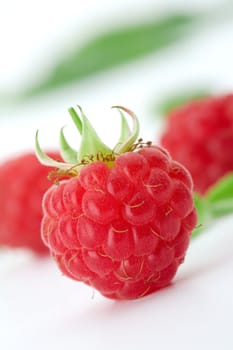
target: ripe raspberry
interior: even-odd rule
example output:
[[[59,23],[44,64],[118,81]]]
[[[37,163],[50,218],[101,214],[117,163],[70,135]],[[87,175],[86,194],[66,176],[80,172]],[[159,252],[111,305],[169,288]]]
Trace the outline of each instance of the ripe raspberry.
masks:
[[[44,192],[51,186],[51,181],[47,180],[48,168],[40,164],[33,152],[28,152],[5,161],[0,167],[0,245],[11,247],[24,247],[32,250],[39,254],[48,253],[48,249],[44,245],[41,239],[40,232],[40,227],[42,216],[42,210],[41,203]],[[60,155],[52,152],[52,156],[60,159]]]
[[[173,161],[164,149],[149,144],[143,145],[141,139],[137,145],[133,144],[138,136],[138,123],[136,117],[129,111],[121,107],[133,117],[134,125],[133,132],[125,131],[126,123],[122,113],[122,135],[118,144],[113,152],[103,145],[86,118],[82,113],[82,122],[77,114],[74,121],[80,129],[83,138],[78,155],[80,160],[77,165],[57,164],[51,161],[55,165],[66,167],[68,173],[70,167],[72,177],[52,186],[46,193],[43,199],[42,239],[49,248],[62,272],[69,277],[87,284],[98,290],[106,297],[116,299],[132,299],[142,297],[168,285],[174,276],[179,265],[183,262],[190,238],[191,233],[196,224],[197,218],[192,196],[192,181],[190,176],[183,166]],[[37,154],[41,161],[48,164],[49,160],[40,148],[37,140]],[[85,139],[87,130],[91,137],[86,145]],[[92,154],[88,161],[83,155]],[[92,139],[93,151],[89,146]],[[64,147],[67,151],[68,145],[66,141]],[[85,147],[89,147],[89,152],[85,151]],[[74,110],[71,111],[74,120]]]
[[[232,155],[233,145],[233,94],[220,97],[211,97],[189,103],[173,111],[167,119],[167,124],[161,139],[161,143],[170,153],[172,157],[186,166],[192,175],[194,183],[194,188],[198,193],[203,194],[223,176],[233,170],[233,159]]]

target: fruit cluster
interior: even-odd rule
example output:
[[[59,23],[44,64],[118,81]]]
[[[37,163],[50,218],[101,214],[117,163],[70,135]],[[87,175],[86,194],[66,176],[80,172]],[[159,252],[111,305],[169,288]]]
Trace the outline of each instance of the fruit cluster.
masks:
[[[191,177],[181,165],[173,161],[163,149],[156,147],[146,147],[136,152],[128,152],[117,157],[112,168],[103,162],[95,162],[85,166],[81,169],[77,177],[63,181],[58,185],[53,185],[46,194],[43,200],[44,217],[42,223],[42,236],[64,274],[72,278],[83,282],[97,289],[105,296],[116,299],[129,299],[143,296],[169,284],[175,274],[178,267],[183,261],[188,246],[191,233],[196,224],[196,213],[193,202]]]
[[[112,151],[102,143],[89,121],[80,109],[82,120],[74,109],[69,111],[82,137],[79,152],[75,152],[69,145],[61,130],[61,150],[63,157],[67,162],[59,163],[48,157],[41,149],[37,137],[36,142],[37,154],[42,163],[56,165],[60,174],[70,174],[71,178],[54,185],[46,193],[43,200],[42,238],[64,274],[72,278],[83,282],[97,289],[105,296],[116,299],[131,299],[149,294],[169,284],[176,272],[179,265],[183,262],[192,231],[196,224],[197,217],[192,194],[192,178],[182,165],[172,160],[170,156],[165,150],[150,143],[137,142],[139,125],[136,116],[129,110],[118,107],[122,120],[122,128],[120,140]],[[123,112],[127,112],[133,119],[133,127],[130,131]],[[86,161],[94,156],[101,151],[103,161]]]

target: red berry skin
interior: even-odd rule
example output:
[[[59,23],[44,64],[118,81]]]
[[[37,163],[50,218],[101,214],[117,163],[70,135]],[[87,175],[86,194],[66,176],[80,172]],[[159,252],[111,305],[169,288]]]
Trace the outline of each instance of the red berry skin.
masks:
[[[217,97],[211,97],[189,103],[173,111],[167,118],[167,122],[161,138],[161,143],[170,153],[172,157],[184,165],[191,173],[194,183],[194,190],[200,194],[203,194],[223,176],[233,170],[233,159],[232,155],[233,149],[233,94]],[[175,171],[176,177],[183,176],[177,167]]]
[[[48,254],[49,252],[47,248],[43,243],[41,239],[40,230],[42,215],[42,198],[45,191],[50,187],[52,182],[47,178],[48,172],[52,170],[40,164],[33,152],[27,152],[5,161],[0,167],[0,246],[5,246],[13,248],[27,248],[38,254]],[[59,160],[61,156],[55,152],[49,154]]]
[[[114,165],[110,169],[104,162],[94,162],[83,167],[80,171],[78,177],[62,181],[58,184],[51,187],[43,197],[43,206],[42,237],[63,274],[71,278],[85,283],[95,288],[106,297],[114,299],[133,299],[142,297],[170,284],[179,266],[184,260],[186,251],[188,247],[191,233],[197,222],[197,217],[192,197],[192,183],[190,175],[185,168],[172,160],[167,152],[159,147],[152,146],[143,148],[136,152],[127,152],[116,158]],[[174,166],[182,168],[182,176],[178,177],[174,170]]]

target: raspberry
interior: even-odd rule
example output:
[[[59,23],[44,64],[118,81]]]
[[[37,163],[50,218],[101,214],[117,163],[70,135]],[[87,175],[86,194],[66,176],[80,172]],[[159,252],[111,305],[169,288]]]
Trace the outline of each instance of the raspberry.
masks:
[[[49,253],[42,241],[40,234],[40,225],[42,217],[42,212],[41,203],[44,192],[51,186],[51,181],[47,180],[48,169],[39,163],[33,152],[28,152],[7,160],[0,166],[0,245],[14,248],[19,247],[28,248],[39,254]],[[52,156],[59,159],[60,155],[52,152]]]
[[[43,198],[43,210],[44,214],[41,230],[43,240],[50,250],[62,273],[75,280],[83,282],[96,289],[106,297],[114,299],[132,299],[142,297],[168,285],[174,277],[179,266],[184,260],[191,234],[197,222],[197,216],[192,197],[192,182],[189,174],[184,167],[173,161],[168,153],[160,147],[141,143],[135,144],[138,126],[136,117],[130,111],[120,108],[133,116],[134,129],[125,141],[121,141],[115,148],[114,158],[109,156],[109,148],[102,155],[102,161],[92,156],[90,162],[83,161],[82,151],[86,157],[88,153],[84,149],[85,140],[83,136],[77,164],[69,165],[73,171],[70,179],[63,180],[58,184],[54,184],[45,194]],[[88,120],[88,131],[92,134],[94,147],[90,154],[95,154],[104,147],[91,127]],[[42,162],[45,158],[45,154],[41,150],[37,139],[37,153]],[[182,168],[181,176],[174,175],[174,166]],[[83,114],[81,134],[87,122]],[[64,172],[70,173],[66,163],[63,162]],[[75,123],[80,125],[81,119],[76,115]]]
[[[233,148],[233,94],[217,97],[211,97],[189,103],[175,110],[168,116],[166,125],[161,139],[161,143],[170,153],[173,158],[185,165],[190,172],[194,182],[194,190],[200,194],[203,194],[223,176],[233,170],[233,158],[231,152]],[[182,171],[174,166],[176,177],[182,176]]]

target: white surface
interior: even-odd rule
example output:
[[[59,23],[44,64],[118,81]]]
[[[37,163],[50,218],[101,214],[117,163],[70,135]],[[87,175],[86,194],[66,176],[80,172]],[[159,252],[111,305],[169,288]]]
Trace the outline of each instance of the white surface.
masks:
[[[49,258],[41,260],[24,252],[0,252],[0,348],[5,350],[56,350],[73,348],[104,350],[127,349],[138,350],[151,348],[170,349],[193,349],[229,350],[233,349],[232,328],[233,304],[233,237],[232,232],[233,216],[218,221],[207,229],[204,235],[191,244],[186,260],[179,271],[172,286],[150,296],[137,301],[123,302],[116,302],[105,299],[87,287],[61,276],[54,263]],[[161,53],[157,58],[152,55],[144,60],[89,79],[80,84],[22,106],[0,109],[1,118],[0,139],[1,145],[0,154],[2,159],[13,153],[29,148],[33,148],[35,129],[40,128],[41,144],[45,146],[57,146],[59,128],[65,124],[69,125],[66,131],[76,141],[66,110],[70,105],[81,104],[105,141],[111,144],[116,137],[112,133],[118,128],[116,113],[110,110],[110,105],[121,104],[134,110],[141,120],[142,135],[144,139],[153,139],[160,128],[148,107],[150,102],[154,103],[168,92],[189,84],[200,86],[208,84],[216,91],[231,91],[233,86],[232,66],[233,58],[232,40],[233,34],[233,26],[229,20],[211,27],[207,27],[191,39],[184,42],[174,51]],[[21,86],[24,76],[27,78],[31,71],[38,53],[45,48],[62,33],[69,38],[77,20],[84,27],[89,28],[92,17],[100,21],[108,16],[108,22],[117,23],[116,14],[120,14],[123,2],[128,10],[136,1],[118,1],[110,6],[108,1],[85,2],[82,7],[77,1],[68,1],[59,3],[52,1],[41,1],[37,9],[28,1],[17,2],[12,0],[4,4],[0,23],[6,34],[0,59],[1,87]],[[13,24],[23,24],[18,29],[23,36],[21,40],[22,49],[18,53],[18,57],[12,58],[13,49],[6,40],[14,37],[12,28],[9,24],[12,7],[15,11]],[[145,4],[147,3],[159,12],[171,6],[188,5],[186,1],[158,1],[148,1],[138,2],[137,18],[143,7],[145,14],[150,12]],[[36,13],[40,9],[40,15],[44,14],[42,27],[35,21]],[[190,1],[189,4],[195,8],[203,5],[203,1]],[[25,22],[31,18],[31,32],[26,30]],[[221,4],[221,1],[206,1],[204,5]],[[98,123],[105,120],[105,128],[99,128]],[[18,18],[27,13],[25,21]],[[52,14],[54,27],[51,31],[51,18]],[[154,128],[149,125],[150,120],[154,120]],[[59,49],[55,47],[50,50],[55,53]],[[5,64],[10,62],[14,65],[11,68]],[[51,62],[48,56],[43,62]],[[25,4],[29,5],[28,12]],[[2,36],[4,31],[0,30]]]

